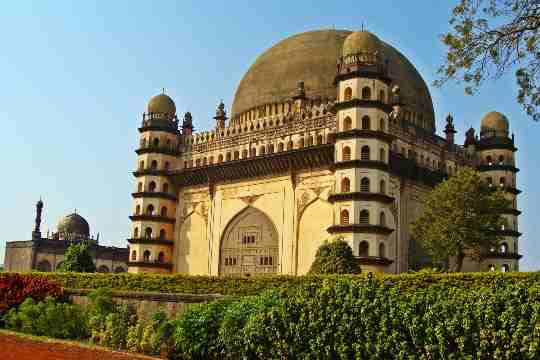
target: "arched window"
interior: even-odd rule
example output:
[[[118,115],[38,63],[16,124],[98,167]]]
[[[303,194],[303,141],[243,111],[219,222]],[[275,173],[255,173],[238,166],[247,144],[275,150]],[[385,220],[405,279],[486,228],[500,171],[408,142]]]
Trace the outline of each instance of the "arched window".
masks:
[[[500,186],[500,187],[504,187],[505,185],[505,178],[503,177],[501,177],[499,182]]]
[[[153,181],[152,180],[149,184],[149,189],[148,187],[149,192],[154,192],[156,189],[156,183]]]
[[[341,192],[350,192],[350,180],[346,177],[342,179],[341,184]]]
[[[386,187],[385,180],[381,180],[379,184],[379,191],[380,193],[385,194],[386,192]]]
[[[371,89],[368,87],[364,87],[362,90],[362,99],[365,100],[371,100]]]
[[[211,156],[209,158],[209,163],[210,165],[213,164],[214,160],[214,158],[215,157]]]
[[[169,185],[168,183],[164,183],[162,186],[162,192],[167,193],[168,193],[169,189]]]
[[[382,117],[379,122],[379,131],[385,131],[385,121]]]
[[[352,89],[350,87],[346,87],[344,91],[344,101],[350,101],[352,98]]]
[[[383,162],[386,162],[386,156],[385,149],[381,148],[379,151],[379,160]]]
[[[151,163],[151,169],[153,170],[157,169],[158,165],[158,162],[155,160],[154,159]]]
[[[139,163],[139,169],[142,170],[144,169],[145,164],[143,160],[142,159]]]
[[[248,150],[246,149],[245,148],[242,152],[242,158],[244,159],[248,158]]]
[[[492,158],[491,156],[487,156],[486,159],[486,161],[488,165],[492,165]]]
[[[282,152],[284,149],[284,145],[281,141],[278,145],[278,152]]]
[[[269,144],[268,147],[268,154],[270,154],[274,153],[274,146],[273,144]]]
[[[317,140],[317,145],[322,145],[323,141],[323,137],[322,135],[318,135],[317,138],[316,142]]]
[[[342,151],[342,161],[350,161],[351,159],[351,150],[349,146],[345,146]]]
[[[259,156],[264,155],[265,155],[265,150],[266,150],[264,145],[262,145],[261,147],[260,145],[259,152]]]
[[[164,169],[167,170],[169,169],[170,165],[170,164],[167,160],[164,164]],[[206,165],[206,158],[204,158],[204,165]]]
[[[287,150],[292,150],[293,148],[293,143],[291,139],[287,144]]]
[[[359,256],[362,257],[368,257],[369,255],[369,243],[366,241],[361,241],[359,245]]]
[[[132,261],[136,261],[137,257],[137,253],[136,250],[133,250],[131,253],[131,259]]]
[[[138,227],[135,227],[133,233],[133,238],[135,238],[135,239],[139,237],[139,231]]]
[[[505,156],[501,155],[499,157],[499,165],[503,165],[504,163],[504,157]]]
[[[367,225],[369,224],[369,211],[365,209],[360,212],[360,224]]]
[[[158,138],[154,138],[153,142],[153,146],[156,147],[160,146],[159,145],[159,140]]]
[[[137,190],[138,192],[142,192],[143,190],[143,184],[144,183],[140,182],[138,184]]]
[[[141,206],[140,205],[136,205],[135,214],[138,215],[139,215],[141,210]]]
[[[384,258],[386,257],[385,250],[385,245],[384,243],[380,243],[379,246],[379,256],[380,258]]]
[[[147,207],[146,211],[146,215],[154,215],[154,206],[151,204],[150,203]]]
[[[348,210],[345,209],[341,211],[340,216],[340,224],[343,225],[348,225],[349,223],[349,214]]]
[[[507,253],[508,249],[508,247],[507,243],[502,243],[500,246],[500,253],[504,254]]]
[[[166,231],[165,229],[161,229],[159,233],[159,238],[162,240],[166,238]]]
[[[367,115],[362,118],[362,129],[365,130],[370,130],[371,128],[370,123],[370,119]]]
[[[493,184],[493,179],[491,177],[487,177],[486,180],[487,183],[490,188]]]
[[[218,159],[218,163],[224,162],[223,161],[223,154],[219,154]]]
[[[165,256],[163,252],[159,252],[157,261],[160,263],[164,263],[165,261]]]
[[[140,143],[141,144],[141,148],[145,148],[146,146],[147,141],[145,140],[147,139],[143,138]]]
[[[501,267],[501,272],[509,272],[509,265],[507,264],[503,264]]]
[[[369,146],[366,145],[361,148],[361,160],[370,160],[370,150]]]
[[[488,269],[490,272],[494,272],[496,270],[494,265],[492,264],[491,263],[488,267]]]
[[[384,90],[380,90],[379,93],[379,101],[384,102],[385,102],[385,94]]]
[[[150,261],[151,254],[149,250],[145,250],[143,254],[143,261],[148,262]]]
[[[369,192],[370,190],[370,182],[369,178],[365,177],[361,179],[360,187],[360,191],[365,192]]]
[[[386,226],[386,222],[385,213],[381,211],[379,218],[379,225],[382,226]]]
[[[346,131],[351,130],[352,126],[352,120],[348,115],[343,121],[343,130]]]
[[[226,161],[231,161],[232,157],[231,153],[229,152],[227,152],[226,155]]]
[[[164,217],[167,216],[167,207],[163,206],[161,209],[160,215]]]
[[[146,228],[145,229],[145,237],[147,238],[151,238],[152,236],[152,228],[148,227]]]

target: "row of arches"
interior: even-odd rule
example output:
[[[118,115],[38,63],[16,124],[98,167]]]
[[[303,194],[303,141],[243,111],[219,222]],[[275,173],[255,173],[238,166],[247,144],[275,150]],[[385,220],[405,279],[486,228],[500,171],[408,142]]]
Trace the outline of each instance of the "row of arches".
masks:
[[[156,192],[157,190],[157,185],[155,181],[151,181],[148,185],[147,191],[150,192]],[[162,184],[161,192],[166,193],[170,192],[169,191],[169,184],[166,182]],[[137,187],[137,191],[139,192],[143,192],[144,191],[144,187],[142,182],[139,182]]]
[[[158,170],[158,161],[156,160],[152,160],[148,169],[153,170]],[[144,160],[140,160],[139,163],[139,170],[144,170],[145,168],[145,162]],[[163,169],[166,170],[170,169],[170,163],[169,161],[165,161],[163,164]]]
[[[42,272],[49,272],[53,271],[53,266],[50,261],[44,259],[40,261],[39,261],[36,266],[36,270]],[[101,264],[96,270],[101,273],[106,273],[111,272],[111,270],[107,265]],[[115,268],[114,266],[114,272],[117,273],[121,273],[126,271],[125,267],[120,266],[116,266]],[[58,269],[62,264],[62,262],[60,262],[56,264],[56,269]]]
[[[165,257],[165,253],[162,251],[157,254],[157,257],[154,258],[151,251],[146,249],[143,253],[141,261],[149,263],[150,262],[165,263],[166,259]],[[131,253],[131,261],[137,261],[138,259],[138,255],[136,250],[132,250]]]
[[[369,116],[366,115],[362,117],[361,122],[361,127],[359,127],[363,130],[372,130],[371,125],[371,120]],[[353,122],[351,118],[352,117],[346,116],[343,120],[342,127],[344,132],[352,129],[353,127]],[[379,125],[378,130],[381,131],[385,131],[386,127],[385,121],[382,117],[379,121]]]
[[[504,177],[500,177],[499,180],[499,185],[500,187],[504,187],[508,185],[515,186],[515,181],[513,178],[510,184],[507,184],[506,178]],[[490,187],[494,185],[493,178],[491,177],[486,177],[486,181],[488,185]]]
[[[359,222],[362,225],[370,225],[370,213],[368,209],[364,209],[360,211]],[[350,217],[349,210],[343,209],[340,213],[340,225],[350,225]],[[379,214],[378,224],[376,225],[385,226],[387,224],[385,212],[381,211]]]
[[[152,140],[144,138],[141,139],[140,144],[141,148],[152,147],[156,148],[160,146],[160,144],[163,145],[159,138],[155,137]],[[174,147],[173,146],[171,139],[166,139],[164,143],[165,143],[165,147],[170,148]]]
[[[360,160],[364,161],[368,161],[371,160],[371,150],[369,146],[365,145],[361,147],[360,158]],[[351,147],[349,146],[344,146],[342,150],[342,161],[350,161],[351,159]],[[381,148],[380,150],[379,148],[379,156],[378,160],[384,162],[386,162],[386,153],[385,149]]]
[[[366,177],[362,177],[360,181],[360,191],[363,192],[371,192],[370,179]],[[341,192],[351,192],[351,182],[349,178],[348,177],[344,177],[341,181]],[[378,191],[382,194],[386,194],[386,184],[385,180],[380,180],[379,185]]]
[[[510,268],[508,264],[502,264],[501,267],[500,271],[503,272],[509,272],[510,270]],[[494,264],[490,264],[489,266],[488,264],[488,268],[490,272],[495,272],[496,270],[496,268]]]
[[[370,87],[366,86],[361,89],[360,98],[360,99],[365,100],[375,100],[373,99],[372,98],[372,91]],[[346,87],[344,90],[344,101],[348,101],[352,100],[353,96],[353,91],[351,87]],[[386,102],[386,98],[385,91],[381,89],[379,92],[377,100],[381,101]]]
[[[224,154],[219,154],[216,158],[212,155],[206,157],[198,158],[194,160],[184,161],[184,168],[198,167],[202,166],[211,165],[215,163],[221,163],[226,161],[230,161],[251,158],[258,156],[261,156],[278,152],[288,151],[317,145],[322,145],[324,142],[324,137],[320,134],[316,136],[309,136],[306,138],[302,137],[296,141],[296,146],[292,139],[285,143],[281,142],[277,143],[277,146],[273,143],[257,147],[253,147],[249,149],[237,150],[232,152],[228,152]]]
[[[158,214],[154,206],[155,205],[149,204],[146,208],[144,215],[153,216],[158,216]],[[159,211],[159,216],[166,217],[168,214],[168,210],[166,206],[162,206],[160,212]],[[142,215],[141,210],[141,205],[137,204],[135,210],[135,215]]]
[[[369,242],[364,240],[359,243],[358,254],[361,257],[369,257],[370,251],[370,247]],[[381,242],[378,247],[377,257],[384,258],[386,257],[386,246],[385,244]]]
[[[140,238],[144,238],[149,239],[153,238],[153,229],[150,227],[146,227],[143,234],[142,232],[140,235],[139,228],[135,227],[133,231],[133,238],[137,239]],[[158,239],[163,240],[167,239],[167,231],[164,229],[160,229],[158,237]]]
[[[499,155],[497,161],[490,155],[487,155],[485,159],[485,164],[490,165],[490,166],[493,165],[497,164],[498,165],[511,164],[511,161],[506,162],[504,155]]]

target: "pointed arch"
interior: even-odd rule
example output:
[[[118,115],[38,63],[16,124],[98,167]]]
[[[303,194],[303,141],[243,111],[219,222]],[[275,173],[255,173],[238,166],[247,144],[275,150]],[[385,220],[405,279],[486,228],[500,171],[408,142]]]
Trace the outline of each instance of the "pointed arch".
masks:
[[[206,230],[207,228],[204,218],[196,212],[192,212],[183,221],[179,230],[179,238],[175,247],[176,271],[183,274],[196,275],[209,275],[209,269],[208,265],[209,255],[209,247]]]

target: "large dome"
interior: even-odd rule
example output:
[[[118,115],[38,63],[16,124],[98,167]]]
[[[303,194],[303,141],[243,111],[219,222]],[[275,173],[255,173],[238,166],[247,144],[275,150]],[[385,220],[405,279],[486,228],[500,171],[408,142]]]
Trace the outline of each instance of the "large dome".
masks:
[[[255,107],[271,103],[279,103],[289,99],[295,94],[298,81],[304,81],[305,90],[308,97],[335,100],[337,92],[334,81],[337,71],[337,61],[342,52],[343,43],[351,31],[341,30],[318,30],[298,34],[281,41],[260,55],[244,76],[236,91],[232,109],[233,117]],[[406,107],[410,110],[421,114],[434,131],[434,113],[432,101],[427,85],[413,65],[397,50],[385,42],[381,41],[383,56],[389,60],[390,74],[393,80],[400,88]]]
[[[89,225],[87,221],[81,216],[76,213],[72,213],[62,218],[58,223],[57,228],[57,232],[64,235],[69,234],[78,235],[88,237],[89,235]]]

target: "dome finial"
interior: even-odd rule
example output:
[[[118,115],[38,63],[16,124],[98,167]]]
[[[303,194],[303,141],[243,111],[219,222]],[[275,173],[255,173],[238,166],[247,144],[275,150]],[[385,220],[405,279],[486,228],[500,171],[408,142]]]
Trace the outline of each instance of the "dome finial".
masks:
[[[163,86],[162,90],[162,94],[165,94],[165,89]]]

